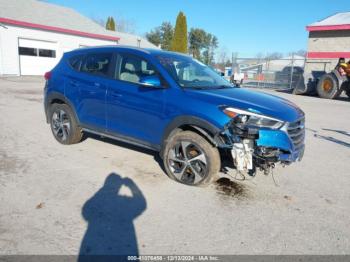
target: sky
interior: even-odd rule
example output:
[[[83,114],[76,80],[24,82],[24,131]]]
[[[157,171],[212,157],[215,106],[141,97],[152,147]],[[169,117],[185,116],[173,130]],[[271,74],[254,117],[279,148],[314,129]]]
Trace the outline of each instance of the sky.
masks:
[[[133,22],[135,29],[135,33],[143,36],[152,29],[158,26],[164,21],[168,21],[175,25],[176,17],[179,11],[183,11],[187,18],[188,30],[192,27],[200,28],[217,36],[219,43],[218,53],[224,51],[228,53],[237,52],[239,57],[250,57],[255,56],[259,53],[265,54],[275,52],[287,53],[307,48],[307,42],[308,34],[304,26],[323,19],[338,12],[350,11],[350,0],[236,0],[46,0],[49,2],[73,8],[85,16],[100,19],[105,19],[109,16],[119,17]]]

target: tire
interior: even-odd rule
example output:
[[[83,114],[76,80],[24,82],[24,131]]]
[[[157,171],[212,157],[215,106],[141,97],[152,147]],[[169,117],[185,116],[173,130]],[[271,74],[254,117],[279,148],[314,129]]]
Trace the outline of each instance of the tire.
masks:
[[[349,84],[348,89],[347,88],[345,92],[346,94],[350,99],[350,86]]]
[[[67,145],[78,143],[82,140],[83,134],[82,130],[79,126],[74,114],[72,110],[68,105],[64,104],[51,104],[49,111],[49,119],[52,133],[57,141],[62,144]]]
[[[319,96],[319,97],[329,99],[334,99],[338,97],[341,93],[342,91],[340,87],[339,86],[337,78],[332,74],[324,74],[319,80],[317,84],[317,92]]]
[[[196,186],[207,186],[216,179],[221,165],[219,152],[217,148],[212,145],[204,138],[196,133],[189,131],[182,131],[174,134],[168,141],[163,152],[163,161],[165,170],[170,178],[176,181],[187,185]]]

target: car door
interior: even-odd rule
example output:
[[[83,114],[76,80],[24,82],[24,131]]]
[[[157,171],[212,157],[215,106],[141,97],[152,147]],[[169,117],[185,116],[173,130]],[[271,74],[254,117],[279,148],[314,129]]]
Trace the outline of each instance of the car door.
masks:
[[[80,73],[75,75],[75,77],[70,79],[69,83],[72,87],[78,89],[80,93],[76,96],[77,101],[75,101],[77,114],[81,123],[84,127],[90,128],[101,131],[105,131],[106,125],[106,96],[107,88],[113,68],[113,52],[101,52],[99,53],[90,53],[84,56],[80,69]]]
[[[158,144],[161,136],[162,129],[159,124],[163,121],[164,101],[164,97],[167,90],[166,83],[162,80],[164,88],[145,86],[139,82],[144,77],[157,75],[162,79],[155,67],[147,58],[128,53],[121,52],[117,56],[116,77],[115,84],[109,86],[106,99],[107,111],[107,130],[110,132],[136,139],[150,145],[154,145]]]

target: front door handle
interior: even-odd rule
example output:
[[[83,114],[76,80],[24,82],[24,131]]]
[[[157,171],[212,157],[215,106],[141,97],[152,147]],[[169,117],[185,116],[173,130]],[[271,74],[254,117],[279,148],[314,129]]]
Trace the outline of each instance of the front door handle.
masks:
[[[122,97],[122,94],[118,92],[114,91],[111,91],[111,96],[114,97],[118,98]]]

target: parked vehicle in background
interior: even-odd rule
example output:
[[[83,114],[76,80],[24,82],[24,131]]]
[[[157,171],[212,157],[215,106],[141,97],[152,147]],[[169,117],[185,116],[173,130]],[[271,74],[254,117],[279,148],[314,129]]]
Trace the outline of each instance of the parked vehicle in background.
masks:
[[[303,80],[303,76],[304,70],[302,67],[296,66],[285,66],[281,71],[277,71],[275,74],[275,80],[276,84],[279,84],[287,87],[293,89],[296,87],[299,82],[299,81]]]
[[[231,75],[230,80],[230,82],[234,84],[235,86],[240,87],[243,83],[244,77],[245,77],[244,73],[241,73],[235,72]]]
[[[66,53],[56,67],[45,75],[46,81],[44,92],[45,113],[55,139],[65,145],[81,142],[84,133],[92,133],[148,148],[159,152],[169,177],[179,182],[189,185],[206,185],[213,181],[221,168],[225,167],[226,163],[220,160],[224,159],[243,175],[254,176],[259,169],[267,174],[278,163],[288,164],[302,159],[304,150],[304,112],[295,105],[282,98],[248,90],[236,88],[210,68],[186,55],[158,50],[118,47],[107,47],[85,48]]]
[[[317,93],[321,98],[334,99],[340,96],[340,94],[344,91],[350,99],[350,61],[346,64],[344,59],[340,58],[338,65],[329,73],[322,75],[319,80],[317,84]]]

